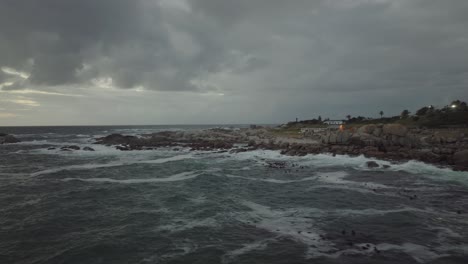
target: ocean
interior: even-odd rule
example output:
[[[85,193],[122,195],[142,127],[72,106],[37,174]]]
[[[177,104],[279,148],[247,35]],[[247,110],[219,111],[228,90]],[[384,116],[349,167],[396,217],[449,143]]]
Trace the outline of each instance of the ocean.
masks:
[[[238,153],[211,151],[192,151],[182,148],[164,148],[156,150],[120,151],[112,147],[93,144],[95,138],[114,133],[134,135],[170,130],[201,129],[209,126],[118,126],[110,127],[3,127],[0,132],[13,134],[23,141],[17,144],[0,145],[0,264],[67,263],[99,264],[104,263],[272,263],[468,263],[468,174],[413,161],[395,164],[387,161],[377,161],[391,168],[367,168],[365,163],[373,159],[324,154],[299,157],[285,156],[276,151],[260,150]],[[97,151],[61,151],[60,147],[66,145],[89,146]]]

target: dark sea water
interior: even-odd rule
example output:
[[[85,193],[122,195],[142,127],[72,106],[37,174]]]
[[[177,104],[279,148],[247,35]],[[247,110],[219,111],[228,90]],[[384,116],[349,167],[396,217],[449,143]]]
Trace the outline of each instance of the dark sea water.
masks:
[[[273,151],[255,151],[236,154],[167,149],[122,152],[110,147],[93,145],[93,138],[113,133],[142,134],[168,129],[196,129],[188,126],[150,126],[146,127],[62,127],[0,128],[0,132],[11,133],[20,138],[23,143],[0,146],[0,263],[84,263],[337,263],[468,263],[468,173],[439,168],[414,161],[401,164],[379,163],[392,165],[389,169],[367,169],[364,163],[370,159],[362,157],[311,155],[303,157],[288,157]],[[96,152],[77,151],[68,152],[47,149],[71,144],[94,147]],[[272,169],[267,164],[276,161],[287,162],[287,169]]]

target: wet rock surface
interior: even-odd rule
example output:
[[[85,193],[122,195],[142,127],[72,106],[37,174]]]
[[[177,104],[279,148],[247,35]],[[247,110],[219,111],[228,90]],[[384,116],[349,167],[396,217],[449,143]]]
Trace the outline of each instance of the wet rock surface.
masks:
[[[0,134],[0,144],[10,144],[17,143],[21,142],[21,141],[12,135],[1,133]]]
[[[450,166],[459,170],[468,170],[468,142],[467,135],[459,131],[438,131],[434,132],[420,129],[410,129],[399,124],[389,124],[385,125],[366,125],[354,130],[322,130],[311,137],[302,139],[282,137],[275,134],[273,129],[258,128],[233,130],[213,129],[190,131],[167,131],[137,136],[130,136],[118,134],[113,134],[97,139],[96,143],[115,147],[123,151],[150,149],[154,149],[162,147],[185,147],[195,151],[229,150],[233,154],[257,149],[280,150],[282,154],[294,156],[303,156],[309,154],[329,153],[333,155],[345,155],[356,156],[361,155],[385,160],[398,161],[416,160],[443,166]]]

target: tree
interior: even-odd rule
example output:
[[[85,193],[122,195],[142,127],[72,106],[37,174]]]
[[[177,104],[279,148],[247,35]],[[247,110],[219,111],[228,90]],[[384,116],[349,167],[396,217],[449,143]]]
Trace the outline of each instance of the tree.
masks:
[[[379,113],[381,117],[382,118],[384,114],[383,110],[382,112],[381,110]]]
[[[467,103],[465,102],[461,102],[460,106],[461,110],[462,110],[466,111],[468,108]]]
[[[347,115],[346,117],[349,121],[351,119],[351,115]]]
[[[322,122],[322,117],[320,115],[318,118],[319,123],[320,122]]]
[[[419,116],[423,116],[427,114],[430,109],[429,107],[424,107],[416,111],[416,115]]]
[[[404,119],[408,118],[408,117],[410,113],[408,110],[403,110],[401,114],[401,118],[406,118]]]

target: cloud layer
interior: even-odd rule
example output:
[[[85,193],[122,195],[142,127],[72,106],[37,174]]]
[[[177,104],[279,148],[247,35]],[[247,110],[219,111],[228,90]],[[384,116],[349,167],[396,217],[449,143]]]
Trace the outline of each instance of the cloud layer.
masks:
[[[445,103],[455,98],[468,99],[468,1],[462,0],[443,1],[437,0],[296,0],[292,1],[270,0],[190,0],[79,0],[0,0],[0,89],[7,91],[31,89],[60,93],[81,93],[84,86],[95,91],[102,89],[114,89],[136,93],[140,91],[156,91],[153,96],[179,97],[182,105],[190,104],[194,111],[203,114],[202,108],[193,103],[199,100],[182,94],[191,92],[194,97],[210,94],[219,97],[212,107],[218,107],[214,122],[278,122],[299,116],[303,118],[315,117],[318,113],[327,113],[331,116],[341,117],[347,114],[363,114],[381,109],[392,112],[416,105]],[[231,104],[254,112],[250,117],[229,115],[222,106]],[[184,114],[174,109],[166,117],[160,117],[157,122],[165,123]],[[47,97],[38,106],[59,104],[63,98]],[[76,102],[71,106],[81,110],[84,103]],[[207,122],[202,118],[194,117],[193,122]],[[211,100],[200,99],[202,104],[211,104]],[[82,93],[92,96],[90,91]]]

